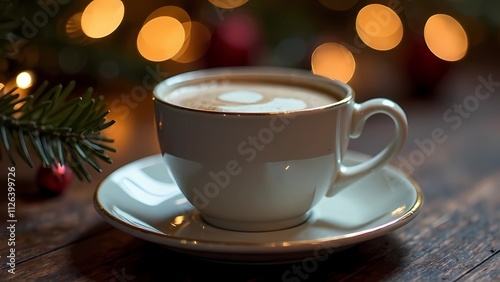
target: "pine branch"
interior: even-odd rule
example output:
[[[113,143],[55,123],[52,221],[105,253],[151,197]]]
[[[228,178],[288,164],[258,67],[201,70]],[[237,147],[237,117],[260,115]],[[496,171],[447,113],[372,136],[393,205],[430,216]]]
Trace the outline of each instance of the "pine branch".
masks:
[[[34,151],[41,160],[44,166],[56,166],[60,164],[71,167],[80,180],[93,181],[85,163],[101,173],[102,169],[96,160],[113,163],[107,152],[115,152],[114,148],[106,144],[115,141],[102,135],[101,131],[114,124],[114,120],[106,121],[106,116],[109,112],[101,96],[97,98],[92,98],[92,88],[88,89],[82,96],[66,101],[76,85],[73,81],[65,87],[58,85],[46,91],[48,83],[44,82],[34,93],[24,98],[20,98],[15,89],[3,94],[0,88],[0,138],[11,162],[15,165],[16,161],[13,153],[14,149],[29,166],[33,167],[32,155]]]

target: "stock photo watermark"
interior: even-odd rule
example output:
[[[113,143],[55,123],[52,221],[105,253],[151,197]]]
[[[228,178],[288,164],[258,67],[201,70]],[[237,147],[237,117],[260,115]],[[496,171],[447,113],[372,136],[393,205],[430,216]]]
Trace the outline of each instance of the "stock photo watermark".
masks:
[[[59,14],[60,10],[60,6],[68,4],[71,0],[47,0],[43,1],[36,1],[40,9],[34,13],[30,19],[24,16],[20,19],[21,23],[20,29],[21,35],[11,32],[7,33],[5,36],[5,40],[9,41],[10,45],[10,50],[5,54],[9,57],[13,57],[17,55],[22,47],[39,34],[41,29],[47,26],[52,18]]]
[[[157,84],[169,77],[170,74],[168,72],[164,72],[160,69],[160,65],[156,64],[154,68],[150,66],[146,66],[145,69],[146,74],[142,77],[142,85],[137,85],[131,89],[130,93],[122,93],[119,98],[113,100],[110,104],[110,110],[118,115],[117,119],[122,120],[126,119],[129,115],[131,110],[137,108],[140,103],[151,97],[150,94],[151,92]]]
[[[295,116],[291,115],[277,115],[270,120],[268,126],[260,129],[255,135],[250,135],[237,146],[237,151],[239,155],[245,158],[246,163],[250,163],[257,157],[258,153],[263,151],[274,139],[275,135],[285,130]],[[235,160],[229,160],[226,164],[225,169],[217,172],[210,171],[209,174],[211,181],[206,183],[201,190],[197,187],[193,188],[194,198],[197,208],[202,209],[206,208],[209,204],[210,200],[218,196],[222,189],[226,188],[230,184],[231,178],[243,173],[243,167],[239,161]]]
[[[474,92],[445,109],[442,115],[442,119],[449,127],[436,127],[431,130],[430,136],[423,138],[418,138],[413,141],[417,148],[410,152],[407,157],[400,156],[396,159],[399,163],[396,167],[399,171],[409,175],[413,174],[416,169],[426,161],[426,159],[436,152],[440,144],[444,144],[449,138],[449,133],[460,129],[466,119],[468,119],[480,108],[481,104],[491,97],[500,87],[500,80],[495,80],[492,74],[488,74],[487,76],[477,75],[477,83]],[[282,274],[282,281],[293,282],[305,281],[310,279],[311,275],[318,270],[320,263],[328,259],[334,251],[333,249],[324,247],[320,245],[314,251],[312,257],[307,257],[299,263],[294,264]],[[384,174],[387,182],[390,187],[396,185],[401,180],[388,174]]]
[[[221,22],[225,20],[225,16],[223,15],[228,12],[232,12],[238,7],[242,5],[248,1],[236,0],[211,0],[212,6],[213,6],[218,17]]]
[[[6,258],[7,272],[11,274],[15,274],[16,268],[16,226],[17,222],[16,213],[16,168],[12,166],[7,168],[7,218],[6,222],[7,226],[7,237],[6,235],[7,253]]]
[[[449,128],[437,127],[432,130],[429,137],[422,139],[415,139],[414,144],[418,147],[409,153],[407,159],[400,155],[398,158],[399,163],[397,168],[409,175],[413,174],[416,168],[423,164],[427,158],[431,156],[436,150],[438,145],[445,143],[448,139],[448,132],[458,130],[462,126],[464,121],[472,116],[472,114],[480,108],[481,103],[490,98],[493,93],[500,87],[500,80],[495,81],[492,74],[486,76],[478,75],[477,82],[474,93],[467,96],[461,101],[450,106],[443,113],[442,118]]]
[[[214,5],[213,6],[216,12],[218,17],[221,22],[225,20],[225,18],[224,14],[226,14],[228,12],[232,12],[235,10],[233,9],[226,9],[218,7]]]
[[[290,268],[283,273],[281,277],[283,282],[297,282],[304,281],[309,279],[313,273],[317,271],[319,267],[321,262],[325,261],[329,258],[331,254],[335,252],[334,248],[325,246],[320,244],[321,245],[316,246],[311,257],[304,258],[300,263],[296,263],[290,266]]]
[[[438,146],[447,142],[449,138],[449,133],[453,131],[459,130],[462,126],[465,120],[469,119],[480,107],[484,102],[492,96],[500,86],[500,80],[495,80],[492,73],[486,76],[480,75],[477,76],[477,83],[474,92],[445,109],[442,115],[442,120],[449,127],[436,127],[432,129],[429,136],[424,138],[417,138],[412,141],[416,147],[405,157],[401,155],[397,157],[395,165],[398,171],[410,176],[415,172],[417,168],[424,164],[426,160],[434,154],[438,148]],[[399,180],[387,174],[384,174],[387,182],[391,188],[396,185]]]
[[[108,281],[112,282],[116,282],[116,281],[120,282],[131,281],[135,280],[136,276],[132,275],[126,273],[126,268],[124,267],[119,270],[118,272],[116,269],[112,269],[110,273],[114,276]]]
[[[391,19],[392,15],[384,10],[376,12],[372,12],[372,17],[375,19],[365,24],[364,28],[366,33],[367,33],[371,36],[375,36],[379,35],[381,31],[389,25],[392,21]],[[368,47],[363,41],[356,31],[352,44],[350,44],[344,41],[340,44],[349,49],[352,53],[359,54],[364,48]],[[398,0],[391,0],[387,2],[386,6],[392,9],[397,15],[401,14],[404,10],[402,3]]]

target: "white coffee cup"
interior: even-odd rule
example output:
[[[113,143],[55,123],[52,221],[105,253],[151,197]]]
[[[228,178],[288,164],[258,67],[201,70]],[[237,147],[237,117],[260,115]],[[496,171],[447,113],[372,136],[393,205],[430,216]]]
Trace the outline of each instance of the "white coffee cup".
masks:
[[[241,231],[269,231],[293,227],[306,221],[311,210],[324,196],[331,197],[357,180],[388,163],[400,150],[406,138],[408,127],[405,112],[391,100],[380,98],[372,99],[359,104],[354,101],[354,92],[347,84],[315,75],[308,71],[282,68],[250,67],[236,67],[195,71],[174,76],[158,84],[154,90],[155,117],[161,151],[169,172],[184,195],[199,211],[202,217],[208,224],[225,229]],[[344,166],[342,161],[348,147],[349,139],[358,137],[366,120],[376,113],[387,114],[395,123],[395,135],[389,144],[375,156],[363,163],[353,166]],[[315,101],[312,106],[307,105],[311,99]],[[210,95],[217,98],[212,104]]]

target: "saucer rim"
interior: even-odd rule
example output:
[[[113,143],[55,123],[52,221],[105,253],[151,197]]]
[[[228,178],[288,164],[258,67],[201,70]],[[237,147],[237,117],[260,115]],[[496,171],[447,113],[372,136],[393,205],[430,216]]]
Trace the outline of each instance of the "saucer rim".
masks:
[[[320,238],[295,241],[290,242],[285,240],[266,242],[251,242],[233,241],[197,239],[192,239],[166,234],[159,233],[144,229],[123,221],[117,218],[105,209],[99,200],[99,193],[112,174],[117,173],[123,168],[134,163],[147,161],[161,157],[161,154],[155,154],[132,161],[122,166],[114,171],[99,183],[94,193],[93,201],[94,207],[104,220],[114,227],[135,237],[165,246],[174,250],[183,251],[192,250],[210,253],[235,253],[240,252],[244,249],[245,254],[279,253],[305,251],[316,245],[326,246],[334,244],[336,247],[341,248],[363,242],[389,233],[405,225],[418,215],[423,205],[424,199],[423,193],[419,184],[410,176],[406,173],[399,170],[390,164],[383,166],[380,170],[388,170],[393,174],[408,181],[416,194],[416,198],[413,204],[409,210],[395,219],[368,229],[361,230],[341,235],[327,236]],[[354,151],[348,151],[345,156],[355,161],[360,161],[370,156]],[[213,247],[225,247],[224,251],[214,250]],[[256,232],[259,233],[274,233],[280,231],[274,231]],[[249,233],[229,230],[223,230],[228,232],[243,233]],[[165,243],[166,240],[172,243]]]

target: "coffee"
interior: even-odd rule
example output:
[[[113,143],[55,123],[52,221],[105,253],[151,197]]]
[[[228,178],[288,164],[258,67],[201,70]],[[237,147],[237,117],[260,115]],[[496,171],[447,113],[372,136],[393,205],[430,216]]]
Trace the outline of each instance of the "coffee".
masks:
[[[386,99],[378,98],[359,103],[355,103],[353,90],[345,83],[315,75],[309,71],[278,68],[254,67],[237,67],[194,71],[169,78],[154,88],[155,119],[161,153],[167,169],[182,193],[198,211],[202,221],[219,228],[240,231],[272,231],[296,226],[307,220],[311,210],[323,198],[332,196],[351,186],[351,184],[387,164],[403,146],[408,128],[404,111],[395,103]],[[387,146],[371,159],[354,165],[342,162],[347,152],[349,140],[360,134],[367,119],[375,114],[385,114],[394,122],[395,134]]]
[[[273,84],[241,82],[231,82],[219,81],[203,83],[198,85],[181,87],[165,95],[164,99],[168,102],[182,107],[220,112],[248,112],[252,113],[283,112],[301,110],[315,108],[335,103],[339,100],[333,96],[319,91],[302,87]]]

